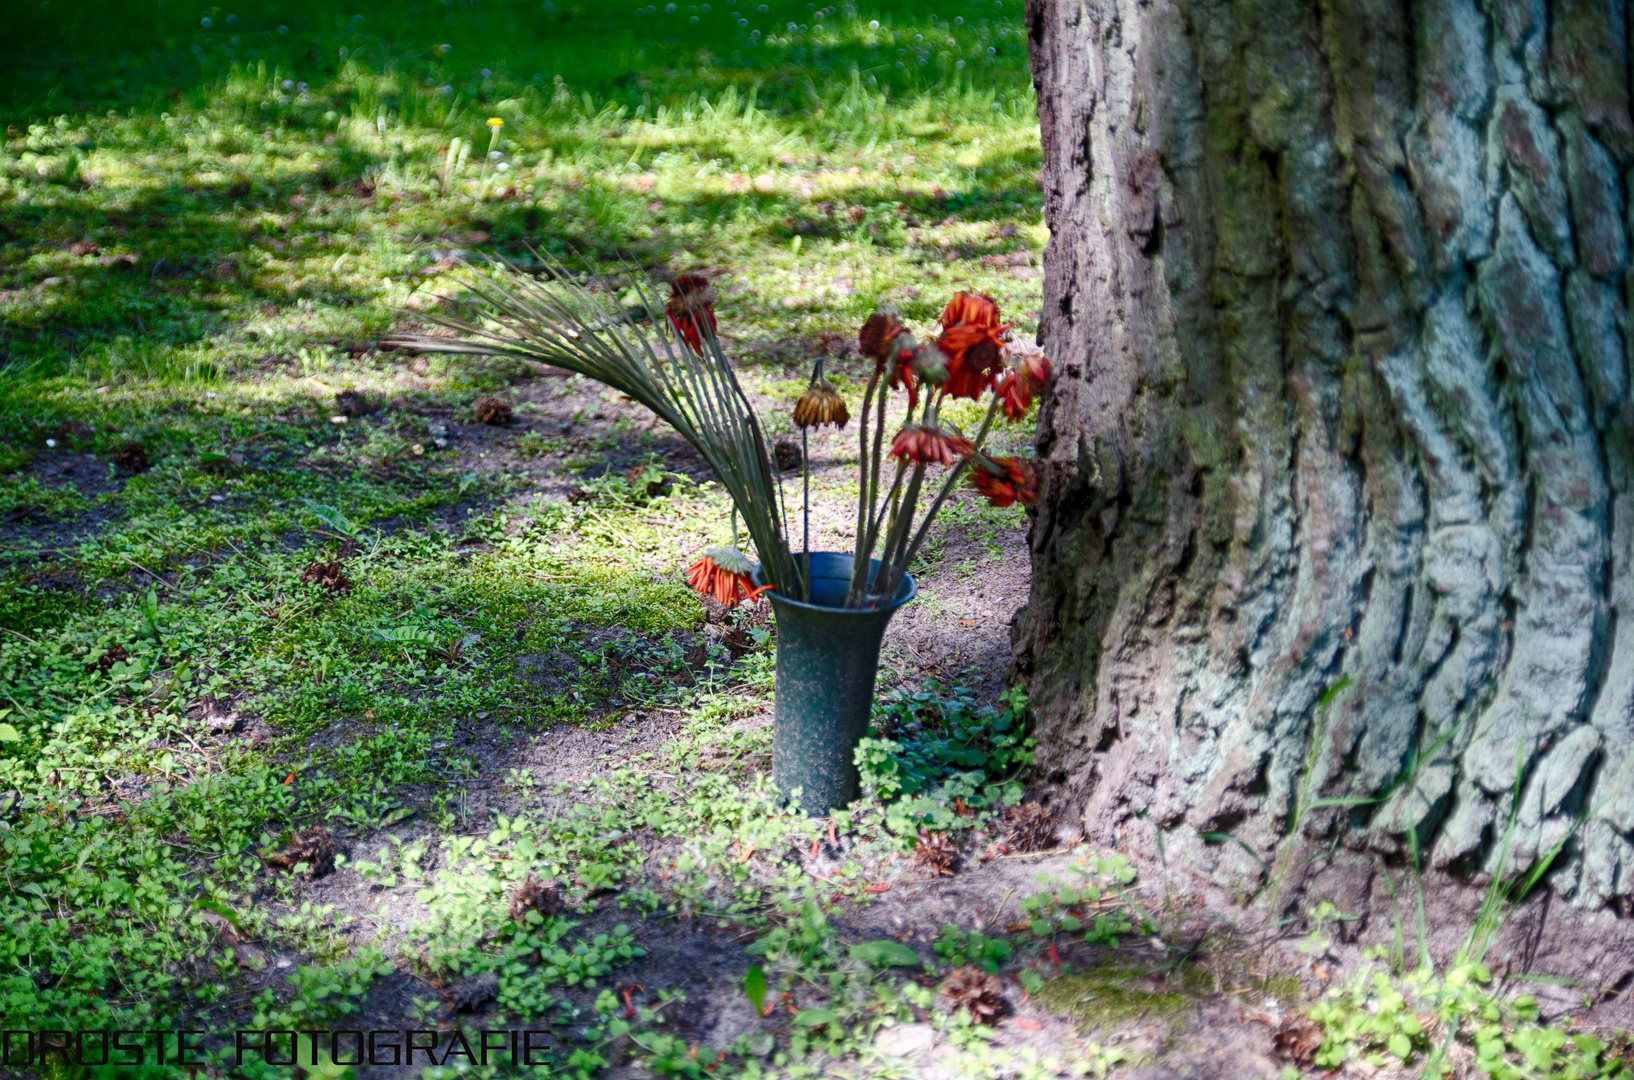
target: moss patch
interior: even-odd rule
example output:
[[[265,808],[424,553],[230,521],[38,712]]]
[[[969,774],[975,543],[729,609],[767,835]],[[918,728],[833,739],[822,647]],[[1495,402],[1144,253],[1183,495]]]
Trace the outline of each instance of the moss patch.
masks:
[[[1292,974],[1269,975],[1263,986],[1264,995],[1274,999],[1287,1008],[1292,1009],[1305,999],[1304,987],[1299,977]]]
[[[1191,964],[1172,971],[1120,967],[1109,965],[1051,979],[1033,996],[1046,1009],[1076,1021],[1083,1032],[1108,1031],[1136,1020],[1157,1020],[1174,1027],[1187,1009],[1214,990],[1213,980],[1205,971]]]

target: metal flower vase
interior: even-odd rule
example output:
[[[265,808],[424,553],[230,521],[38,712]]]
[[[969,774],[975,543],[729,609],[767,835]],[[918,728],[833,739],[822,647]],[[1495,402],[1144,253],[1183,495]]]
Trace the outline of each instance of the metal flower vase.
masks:
[[[916,596],[917,583],[906,573],[892,600],[872,609],[845,609],[853,562],[851,554],[812,552],[810,556],[810,603],[768,591],[777,626],[773,776],[777,788],[787,795],[798,789],[800,806],[807,814],[824,815],[851,802],[859,794],[859,773],[854,761],[855,749],[868,730],[883,634],[894,612]],[[873,560],[870,574],[878,574],[879,561]],[[756,583],[764,583],[757,567]]]

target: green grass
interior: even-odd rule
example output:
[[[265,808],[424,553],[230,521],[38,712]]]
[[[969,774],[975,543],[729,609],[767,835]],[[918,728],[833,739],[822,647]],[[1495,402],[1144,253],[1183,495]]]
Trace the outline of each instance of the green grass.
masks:
[[[1020,39],[1020,7],[964,2],[955,27],[922,12],[835,12],[817,29],[786,31],[806,6],[782,4],[740,28],[723,2],[692,30],[684,13],[610,17],[601,5],[425,4],[382,9],[357,22],[327,7],[284,5],[205,30],[160,3],[109,13],[64,3],[27,13],[38,25],[11,39],[26,78],[7,82],[9,129],[0,162],[0,342],[12,373],[53,374],[78,387],[153,381],[196,388],[267,368],[322,379],[345,349],[369,345],[412,293],[434,291],[439,261],[450,252],[478,249],[526,260],[528,244],[552,254],[653,265],[727,267],[734,333],[779,341],[852,327],[882,294],[898,295],[913,317],[933,316],[953,283],[992,291],[1016,315],[1036,304],[1037,286],[978,259],[1035,249],[1040,242],[1037,138]],[[490,116],[505,120],[492,163]]]
[[[719,272],[722,324],[755,392],[792,397],[814,350],[849,335],[881,297],[928,321],[955,287],[992,292],[1026,333],[1039,300],[1039,157],[1017,3],[958,3],[939,14],[903,3],[817,11],[802,4],[622,5],[436,1],[349,10],[309,2],[208,9],[32,1],[7,18],[0,99],[0,528],[0,995],[0,1015],[31,1027],[321,1025],[356,1011],[382,979],[417,979],[416,1011],[434,1007],[428,984],[493,970],[508,1016],[538,1015],[569,1033],[557,1069],[594,1074],[618,1031],[605,980],[640,949],[599,917],[723,911],[761,932],[795,921],[817,895],[793,880],[748,881],[742,846],[808,843],[815,825],[781,815],[744,763],[765,759],[764,734],[729,727],[769,703],[770,655],[762,645],[728,669],[724,649],[689,645],[702,613],[678,574],[697,544],[729,532],[719,488],[682,479],[653,501],[618,478],[665,444],[633,418],[585,428],[618,403],[573,381],[543,392],[580,402],[572,434],[522,419],[526,432],[440,449],[442,425],[515,378],[507,367],[422,360],[375,347],[458,278],[450,258],[559,256],[600,265]],[[662,758],[549,794],[576,804],[556,818],[527,811],[526,782],[487,776],[470,731],[511,746],[560,721],[598,727],[632,711],[685,716],[687,730]],[[414,915],[370,927],[263,860],[315,825],[352,845],[340,858]],[[816,1028],[777,1048],[783,1064],[853,1053],[880,1016],[912,1016],[894,981],[848,969],[829,929],[809,959],[834,978],[851,1027]],[[950,793],[927,786],[888,826],[877,800],[855,811],[871,874],[927,819],[951,820]],[[502,902],[525,862],[550,867],[569,893],[560,917],[512,922]],[[645,1008],[630,1036],[660,1072],[701,1068]],[[664,868],[608,836],[637,828],[687,849]],[[1018,518],[958,505],[949,517],[994,543]],[[381,409],[336,424],[336,391],[367,393]],[[473,811],[473,784],[521,799],[523,811]],[[351,589],[333,592],[311,579],[314,564],[340,560]],[[835,883],[850,901],[866,898],[860,860]],[[542,475],[581,489],[579,502],[531,488]],[[860,386],[854,359],[830,365],[840,385]],[[664,897],[639,883],[662,870]]]

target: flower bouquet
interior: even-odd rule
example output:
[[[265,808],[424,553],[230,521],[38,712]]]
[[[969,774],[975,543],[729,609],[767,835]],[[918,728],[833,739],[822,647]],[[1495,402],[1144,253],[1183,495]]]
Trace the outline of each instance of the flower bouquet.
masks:
[[[914,595],[911,567],[939,510],[963,481],[1000,507],[1037,500],[1040,477],[1034,463],[984,452],[996,419],[1021,420],[1050,379],[1050,364],[1038,348],[1013,340],[993,299],[957,292],[941,314],[939,334],[917,338],[895,309],[881,305],[859,328],[858,350],[873,365],[859,408],[856,549],[850,555],[809,551],[809,454],[802,453],[800,547],[790,544],[790,508],[769,439],[717,336],[716,292],[706,278],[690,273],[677,276],[661,304],[649,284],[632,284],[634,303],[626,307],[579,284],[558,265],[537,278],[502,263],[473,272],[470,293],[446,312],[426,316],[455,335],[399,337],[393,344],[418,351],[508,357],[536,367],[566,369],[611,387],[651,410],[701,453],[729,494],[734,508],[734,545],[708,549],[685,571],[689,585],[729,608],[769,595],[778,617],[777,733],[774,742],[774,775],[784,791],[801,790],[806,808],[819,811],[848,802],[857,788],[851,753],[866,730],[883,632],[891,613]],[[852,414],[818,360],[792,415],[804,443],[813,427],[845,427]],[[942,414],[950,399],[983,400],[988,404],[979,429],[967,435]],[[738,518],[760,563],[756,565],[736,543]],[[892,419],[891,391],[905,392],[905,410]]]

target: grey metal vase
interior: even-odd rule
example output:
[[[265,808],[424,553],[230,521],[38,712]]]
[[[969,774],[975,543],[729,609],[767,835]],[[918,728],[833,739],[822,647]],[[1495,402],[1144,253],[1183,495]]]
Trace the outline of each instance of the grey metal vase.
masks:
[[[844,607],[854,560],[850,554],[814,552],[810,554],[811,602],[805,602],[768,591],[777,623],[776,677],[773,770],[775,784],[784,794],[800,789],[800,807],[809,814],[822,815],[851,802],[859,793],[859,774],[854,761],[854,751],[868,729],[883,634],[894,612],[916,596],[917,584],[908,574],[890,601],[872,609],[851,610]],[[879,560],[873,560],[870,575],[878,573]],[[755,574],[757,584],[765,584],[758,567]]]

